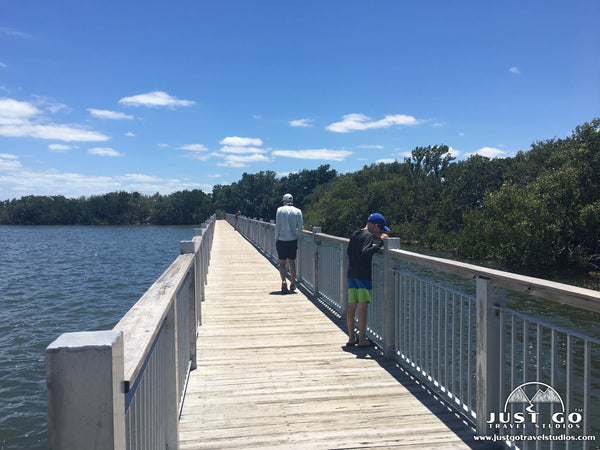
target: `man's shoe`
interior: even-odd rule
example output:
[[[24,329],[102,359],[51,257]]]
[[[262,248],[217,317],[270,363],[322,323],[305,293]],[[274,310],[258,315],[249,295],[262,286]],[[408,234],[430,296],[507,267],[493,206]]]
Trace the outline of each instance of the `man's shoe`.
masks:
[[[286,285],[286,283],[282,283],[281,293],[284,295],[288,293],[287,283]]]
[[[290,291],[293,292],[297,289],[296,288],[295,284],[291,284],[290,287]]]

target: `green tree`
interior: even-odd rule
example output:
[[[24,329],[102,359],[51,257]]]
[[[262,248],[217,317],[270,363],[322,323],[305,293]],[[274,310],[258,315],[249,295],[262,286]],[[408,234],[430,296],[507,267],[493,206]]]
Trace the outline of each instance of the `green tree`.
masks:
[[[555,139],[536,143],[528,153],[520,153],[506,164],[506,180],[498,191],[489,190],[480,207],[467,212],[465,230],[461,237],[460,253],[469,256],[487,257],[503,261],[514,266],[588,267],[591,262],[600,260],[600,222],[598,218],[598,207],[600,171],[600,153],[599,138],[600,122],[596,119],[591,123],[578,127],[571,137],[564,139]]]
[[[282,177],[279,181],[277,189],[278,201],[286,193],[291,193],[294,197],[294,204],[303,210],[307,198],[315,189],[319,185],[325,184],[336,178],[337,174],[335,170],[330,169],[330,165],[320,165],[316,170],[302,170],[298,172],[292,173],[285,177]]]

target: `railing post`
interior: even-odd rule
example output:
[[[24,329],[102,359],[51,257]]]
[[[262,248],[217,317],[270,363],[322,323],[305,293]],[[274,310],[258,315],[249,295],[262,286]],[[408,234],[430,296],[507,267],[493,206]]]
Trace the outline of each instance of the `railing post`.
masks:
[[[396,249],[400,249],[400,238],[387,238],[383,240],[384,247],[383,278],[383,324],[383,349],[385,358],[394,358],[394,349],[396,337],[396,326],[395,297],[394,268],[393,260],[390,251]]]
[[[126,449],[125,406],[123,386],[124,372],[123,331],[98,331],[96,332],[80,332],[63,334],[46,348],[46,376],[48,427],[48,445],[50,449],[89,448],[92,443],[95,448]]]
[[[201,224],[202,235],[203,237],[207,235],[208,233],[210,224],[205,222],[206,223]],[[208,267],[210,260],[210,258],[206,258],[206,260],[202,263],[207,265],[205,266]],[[206,251],[209,253],[210,253],[210,249],[207,245],[206,247]]]
[[[476,327],[477,340],[476,361],[476,427],[478,435],[492,435],[494,430],[489,429],[486,422],[491,412],[500,413],[500,396],[501,388],[499,384],[501,367],[500,360],[502,349],[500,348],[501,334],[500,318],[495,306],[503,306],[505,302],[504,289],[494,286],[491,280],[483,277],[478,277],[476,281],[477,322]]]
[[[313,256],[313,293],[315,298],[319,298],[319,282],[318,278],[319,262],[319,253],[318,249],[321,244],[318,240],[316,235],[322,231],[321,227],[313,227],[312,231],[313,235],[313,242],[314,248],[313,246],[314,251]]]
[[[178,371],[179,371],[178,364],[177,325],[177,309],[174,301],[170,307],[166,317],[164,327],[166,356],[164,360],[165,367],[169,370],[166,376],[164,390],[166,398],[164,403],[164,419],[166,448],[178,448],[178,443],[179,435],[178,431],[179,395],[180,391]]]
[[[340,314],[343,319],[346,317],[348,308],[348,273],[349,259],[346,250],[345,244],[341,243],[340,246],[340,289]]]
[[[271,219],[270,222],[270,227],[268,228],[269,232],[269,239],[270,242],[269,247],[269,257],[271,261],[277,261],[276,248],[276,243],[274,237],[274,232],[275,220]],[[297,265],[297,273],[298,279],[301,279],[299,275],[300,273],[299,269],[299,265]],[[300,244],[300,242],[297,243]]]
[[[202,228],[194,228],[194,237],[199,237],[200,247],[197,257],[197,261],[199,262],[198,269],[198,282],[196,283],[197,295],[196,302],[197,300],[197,314],[198,326],[202,325],[201,308],[201,302],[203,302],[205,298],[205,292],[206,278],[210,256],[210,238],[211,240],[210,232],[206,225],[203,225]]]
[[[198,261],[196,247],[196,242],[192,240],[193,241],[180,241],[180,254],[194,254],[194,266],[191,272],[194,276],[190,283],[189,291],[188,310],[188,315],[189,333],[191,370],[197,369],[197,356],[196,345],[197,327],[199,312],[200,305],[196,298],[197,271]]]

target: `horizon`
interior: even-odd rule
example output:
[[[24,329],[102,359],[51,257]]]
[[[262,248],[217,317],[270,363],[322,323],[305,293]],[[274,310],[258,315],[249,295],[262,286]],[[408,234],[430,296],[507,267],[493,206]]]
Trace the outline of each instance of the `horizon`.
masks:
[[[460,12],[447,2],[433,1],[410,4],[388,0],[375,3],[343,0],[292,2],[227,0],[216,3],[184,2],[174,5],[131,1],[115,4],[61,1],[4,3],[0,12],[0,201],[30,195],[78,198],[120,191],[167,195],[178,191],[198,189],[211,194],[213,186],[238,182],[244,174],[273,170],[279,177],[328,164],[341,175],[375,163],[405,160],[416,147],[448,145],[457,162],[476,154],[494,158],[511,157],[539,141],[568,137],[575,128],[600,116],[600,63],[595,46],[600,40],[600,3],[592,0],[559,3],[510,1],[497,4],[472,3]]]

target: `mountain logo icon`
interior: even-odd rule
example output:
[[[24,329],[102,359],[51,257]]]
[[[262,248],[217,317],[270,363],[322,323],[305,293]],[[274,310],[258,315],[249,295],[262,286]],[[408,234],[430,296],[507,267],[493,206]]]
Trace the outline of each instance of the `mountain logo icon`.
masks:
[[[522,384],[513,390],[505,402],[504,411],[507,411],[510,404],[529,404],[530,407],[536,404],[560,404],[563,412],[565,409],[563,400],[556,390],[552,387],[544,383],[538,382],[529,382]],[[532,393],[532,389],[531,385],[537,388],[531,397],[526,393],[528,392]]]

